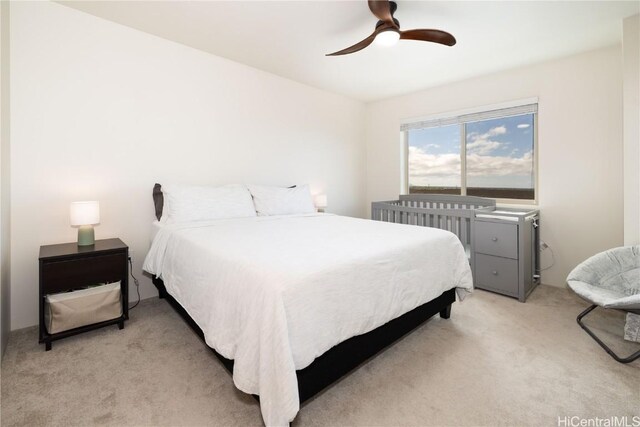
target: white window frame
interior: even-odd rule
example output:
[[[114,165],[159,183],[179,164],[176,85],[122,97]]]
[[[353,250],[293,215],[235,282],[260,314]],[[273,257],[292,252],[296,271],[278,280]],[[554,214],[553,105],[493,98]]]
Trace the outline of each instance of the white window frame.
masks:
[[[456,119],[462,116],[479,115],[500,110],[515,109],[525,106],[535,104],[537,111],[514,114],[506,114],[495,118],[529,114],[533,114],[533,154],[534,200],[520,199],[495,199],[500,205],[537,205],[539,196],[538,191],[538,121],[537,98],[529,98],[521,100],[453,112],[443,113],[424,117],[402,120],[401,125],[400,139],[401,143],[401,169],[402,173],[401,194],[409,194],[409,145],[408,130],[401,130],[408,126],[418,126],[422,123],[428,123],[441,122],[440,126],[456,123]],[[466,129],[465,124],[472,121],[459,122],[460,130],[461,186],[461,195],[466,195],[467,186],[466,161]],[[413,129],[437,127],[433,126],[416,127]]]

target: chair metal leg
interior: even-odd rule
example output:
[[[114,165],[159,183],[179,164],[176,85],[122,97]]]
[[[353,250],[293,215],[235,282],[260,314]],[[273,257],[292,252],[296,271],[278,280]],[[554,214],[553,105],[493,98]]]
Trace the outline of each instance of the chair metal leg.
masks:
[[[639,358],[640,358],[640,349],[636,352],[625,358],[622,358],[617,355],[602,341],[582,322],[583,318],[597,307],[597,305],[593,305],[588,308],[578,315],[577,322],[583,330],[585,330],[606,352],[613,358],[617,361],[621,363],[629,363]]]

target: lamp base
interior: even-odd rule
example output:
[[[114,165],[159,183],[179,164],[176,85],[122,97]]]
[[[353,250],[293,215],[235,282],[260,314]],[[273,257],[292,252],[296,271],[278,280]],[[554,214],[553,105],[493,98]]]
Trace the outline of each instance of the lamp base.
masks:
[[[89,246],[95,244],[95,240],[94,229],[92,225],[87,225],[85,226],[80,226],[78,230],[78,243],[77,241],[78,246]]]

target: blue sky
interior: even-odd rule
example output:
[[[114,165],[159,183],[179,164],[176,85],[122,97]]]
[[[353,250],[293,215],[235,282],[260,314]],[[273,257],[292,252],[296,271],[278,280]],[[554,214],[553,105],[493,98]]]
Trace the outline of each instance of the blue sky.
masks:
[[[533,188],[533,115],[529,114],[470,123],[467,124],[467,187],[528,188]],[[409,149],[410,185],[460,186],[460,125],[409,131]]]

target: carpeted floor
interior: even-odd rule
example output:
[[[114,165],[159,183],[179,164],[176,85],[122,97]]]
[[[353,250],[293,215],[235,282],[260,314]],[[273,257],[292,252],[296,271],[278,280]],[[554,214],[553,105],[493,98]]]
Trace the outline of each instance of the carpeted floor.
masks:
[[[575,316],[588,305],[566,290],[541,285],[526,303],[479,290],[464,302],[454,304],[451,320],[434,318],[303,406],[293,425],[368,426],[428,425],[469,426],[558,425],[558,417],[604,418],[640,416],[640,360],[626,366],[615,362],[576,325]],[[49,353],[37,341],[36,328],[13,332],[1,367],[1,422],[3,426],[74,425],[203,425],[246,426],[262,424],[258,403],[235,389],[230,376],[203,343],[165,301],[154,299],[141,302],[122,332],[115,326],[56,342]],[[639,346],[622,341],[623,314],[614,312],[592,317],[590,325],[600,324],[599,333],[625,356]]]

